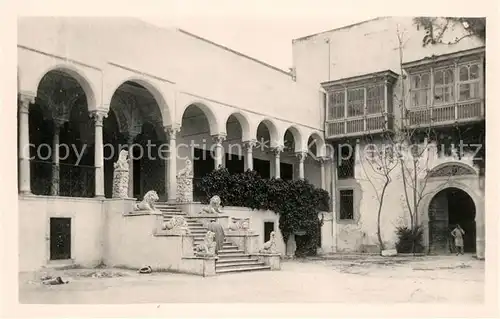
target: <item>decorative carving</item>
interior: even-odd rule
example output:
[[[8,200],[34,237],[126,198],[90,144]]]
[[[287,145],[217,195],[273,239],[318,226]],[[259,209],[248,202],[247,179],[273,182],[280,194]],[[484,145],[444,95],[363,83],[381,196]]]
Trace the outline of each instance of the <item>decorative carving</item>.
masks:
[[[173,216],[170,220],[170,221],[165,222],[162,227],[163,230],[180,230],[185,234],[189,233],[189,229],[188,224],[186,220],[183,216]]]
[[[155,211],[155,204],[159,199],[157,192],[153,190],[147,192],[144,196],[143,200],[141,202],[134,205],[134,210],[139,211],[151,211],[151,212]]]
[[[198,256],[215,256],[216,246],[215,237],[215,233],[208,230],[205,236],[203,244],[201,244],[195,247],[195,254]]]
[[[168,126],[170,127],[165,127],[164,129],[167,135],[169,140],[176,140],[176,134],[180,132],[180,128],[175,126]]]
[[[280,153],[282,153],[284,149],[284,146],[277,146],[272,149],[272,153],[277,157],[281,156],[280,155]]]
[[[276,246],[276,235],[274,231],[273,230],[270,234],[270,240],[265,243],[264,244],[263,249],[260,250],[260,253],[267,254],[273,254],[277,253]]]
[[[296,155],[299,160],[299,162],[303,163],[307,157],[307,152],[303,151],[299,152],[297,152]]]
[[[114,163],[113,189],[112,198],[128,198],[129,176],[129,168],[128,155],[129,155],[127,150],[120,150],[118,161]]]
[[[257,141],[255,140],[251,140],[243,142],[243,146],[248,153],[252,152],[253,148],[255,148],[257,145]]]
[[[108,115],[108,114],[107,110],[103,110],[102,109],[98,110],[94,110],[90,112],[89,116],[94,119],[96,127],[97,126],[101,126],[103,125],[103,121]]]
[[[178,172],[177,177],[177,195],[176,202],[193,202],[193,169],[191,161],[187,159],[186,161],[186,165],[183,169]]]
[[[222,144],[222,142],[224,142],[226,138],[226,135],[222,134],[217,134],[212,136],[214,143],[218,145]]]
[[[19,94],[18,105],[20,114],[21,113],[28,113],[30,104],[34,104],[35,102],[35,97],[34,95],[26,94]]]
[[[241,230],[248,231],[249,229],[250,218],[239,218],[231,217],[231,221],[229,225],[229,229],[234,230]]]
[[[476,175],[476,173],[473,169],[466,167],[462,165],[454,164],[449,164],[444,166],[430,171],[428,177],[447,177],[451,176],[468,175]]]
[[[214,214],[222,214],[222,212],[220,208],[221,206],[221,200],[219,196],[217,195],[216,195],[211,198],[208,206],[203,208],[201,212],[201,213]]]

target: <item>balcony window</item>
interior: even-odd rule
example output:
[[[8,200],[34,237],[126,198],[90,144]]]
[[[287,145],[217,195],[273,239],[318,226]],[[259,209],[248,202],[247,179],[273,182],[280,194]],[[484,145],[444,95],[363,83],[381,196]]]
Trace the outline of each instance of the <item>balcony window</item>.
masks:
[[[411,78],[411,106],[415,107],[426,106],[430,104],[430,73],[423,73],[421,74],[413,75]]]
[[[384,85],[375,85],[377,86],[368,87],[367,90],[367,102],[366,100],[367,108],[367,114],[373,114],[382,113],[384,110]]]
[[[465,101],[479,98],[479,87],[480,83],[479,72],[479,64],[472,64],[470,65],[460,66],[459,71],[459,101]]]
[[[358,88],[354,89],[349,89],[347,92],[347,101],[348,117],[360,116],[364,114],[364,105],[365,103],[364,88]]]
[[[329,102],[328,116],[328,120],[332,120],[342,118],[344,118],[345,112],[345,92],[343,91],[338,91],[330,95]]]
[[[454,73],[452,69],[444,69],[442,70],[437,70],[434,74],[434,103],[437,104],[452,103],[454,100]]]

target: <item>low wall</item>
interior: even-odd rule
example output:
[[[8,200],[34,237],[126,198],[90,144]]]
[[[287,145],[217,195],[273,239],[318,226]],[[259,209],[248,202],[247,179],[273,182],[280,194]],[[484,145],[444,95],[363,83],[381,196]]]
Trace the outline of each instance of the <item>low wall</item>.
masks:
[[[132,211],[126,209],[127,204],[122,201],[107,202],[106,208],[107,212],[106,251],[104,257],[105,264],[109,266],[137,269],[145,265],[151,266],[154,271],[168,271],[188,273],[209,276],[215,274],[215,259],[195,257],[193,251],[193,237],[161,231],[161,226],[163,219],[161,214],[138,213],[128,214],[122,213]]]
[[[79,198],[44,196],[25,196],[19,195],[18,203],[19,235],[19,271],[32,271],[56,262],[50,260],[50,218],[55,217],[71,218],[71,260],[62,262],[76,264],[88,267],[96,266],[101,262],[104,249],[104,228],[105,220],[103,210],[103,200],[88,198]]]

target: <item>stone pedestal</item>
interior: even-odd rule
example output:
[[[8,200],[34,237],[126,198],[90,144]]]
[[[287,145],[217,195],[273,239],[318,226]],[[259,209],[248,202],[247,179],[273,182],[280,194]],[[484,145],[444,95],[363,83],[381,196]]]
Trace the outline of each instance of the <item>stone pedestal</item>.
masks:
[[[113,190],[112,197],[115,198],[128,198],[128,191],[129,175],[129,171],[124,169],[115,169],[114,173],[113,182]]]
[[[272,271],[273,270],[280,270],[281,268],[280,264],[281,260],[280,254],[276,253],[277,254],[257,254],[253,255],[258,258],[259,262],[264,262],[264,264],[270,266]]]
[[[178,176],[177,179],[177,187],[176,202],[182,203],[186,203],[194,201],[193,200],[193,177],[191,176]]]

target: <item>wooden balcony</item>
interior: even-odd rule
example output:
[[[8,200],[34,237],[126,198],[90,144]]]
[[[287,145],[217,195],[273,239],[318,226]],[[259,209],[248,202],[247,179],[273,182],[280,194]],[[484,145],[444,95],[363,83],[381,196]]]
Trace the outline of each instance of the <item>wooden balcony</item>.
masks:
[[[439,105],[431,107],[415,108],[410,108],[408,114],[408,121],[407,125],[411,128],[429,126],[444,126],[457,123],[481,121],[485,118],[483,102],[479,100],[468,101],[445,105]]]
[[[351,117],[326,121],[326,139],[335,139],[373,134],[377,134],[387,130],[392,130],[393,116],[391,115],[374,114],[365,116]]]

